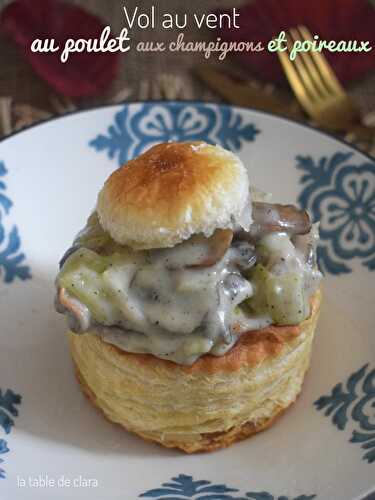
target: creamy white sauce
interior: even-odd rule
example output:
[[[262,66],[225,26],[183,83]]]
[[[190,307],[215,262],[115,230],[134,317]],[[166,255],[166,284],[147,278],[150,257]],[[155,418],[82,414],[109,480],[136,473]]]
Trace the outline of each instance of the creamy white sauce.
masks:
[[[101,275],[100,286],[106,293],[96,295],[95,299],[105,313],[105,325],[95,322],[88,308],[82,307],[81,328],[75,329],[99,335],[104,341],[115,345],[126,352],[147,353],[182,364],[191,364],[206,352],[220,357],[231,349],[242,333],[266,327],[272,323],[271,317],[264,313],[252,314],[237,306],[254,295],[253,285],[242,274],[244,269],[251,268],[255,261],[254,247],[246,241],[236,241],[229,246],[218,261],[212,265],[198,267],[212,252],[206,238],[197,236],[173,248],[136,252],[128,251],[116,258],[108,269]],[[267,267],[276,275],[293,272],[303,276],[305,293],[307,302],[319,283],[322,274],[307,263],[303,241],[296,247],[286,233],[271,233],[262,238],[260,246],[266,247],[268,255]],[[68,317],[73,318],[68,310]],[[77,299],[72,297],[76,305]]]
[[[213,266],[202,268],[187,268],[204,255],[204,249],[199,243],[195,245],[188,242],[174,248],[145,252],[137,264],[117,265],[112,267],[103,274],[106,285],[121,309],[123,317],[117,328],[96,326],[94,330],[103,340],[114,344],[126,351],[150,353],[162,358],[185,364],[190,364],[203,354],[209,352],[213,354],[221,355],[228,351],[237,340],[238,335],[249,328],[249,321],[245,322],[236,307],[253,294],[252,285],[241,275],[237,263],[246,260],[244,245],[247,246],[248,256],[252,254],[252,247],[248,244],[230,247],[220,261]],[[251,322],[251,326],[254,330],[270,323],[269,319],[255,318]]]

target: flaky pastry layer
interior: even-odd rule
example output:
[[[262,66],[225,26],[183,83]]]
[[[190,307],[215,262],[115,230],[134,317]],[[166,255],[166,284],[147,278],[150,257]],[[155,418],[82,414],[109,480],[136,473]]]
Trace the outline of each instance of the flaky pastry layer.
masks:
[[[189,238],[194,234],[203,233],[208,237],[218,228],[233,228],[236,223],[241,224],[241,215],[249,202],[249,182],[246,168],[237,156],[219,146],[215,146],[200,142],[192,143],[166,143],[157,145],[114,172],[107,180],[98,197],[97,210],[102,227],[107,231],[116,242],[134,249],[146,249],[171,247]],[[246,218],[246,229],[251,223],[250,210]]]
[[[311,316],[298,326],[286,327],[270,327],[243,335],[231,351],[221,357],[205,355],[190,367],[182,366],[148,355],[127,353],[103,341],[95,334],[69,334],[70,347],[82,387],[94,404],[102,410],[107,418],[146,439],[155,441],[167,447],[177,447],[187,452],[208,451],[226,446],[268,427],[278,414],[294,402],[301,389],[305,373],[309,365],[312,342],[321,304],[321,291],[313,296]]]

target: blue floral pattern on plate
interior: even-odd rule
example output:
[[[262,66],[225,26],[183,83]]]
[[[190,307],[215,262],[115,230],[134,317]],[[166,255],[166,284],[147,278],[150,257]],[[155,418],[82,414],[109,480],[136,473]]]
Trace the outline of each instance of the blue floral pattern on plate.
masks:
[[[332,416],[332,423],[340,430],[345,430],[350,418],[359,425],[359,429],[355,429],[352,433],[350,442],[357,443],[362,443],[362,448],[368,451],[363,455],[363,459],[370,463],[375,462],[375,368],[370,371],[368,363],[352,374],[347,380],[345,386],[341,383],[337,384],[332,390],[331,394],[320,397],[314,404],[319,411],[325,409],[324,415],[328,416]]]
[[[8,215],[13,204],[9,197],[5,194],[6,190],[6,185],[2,179],[8,173],[3,162],[0,162],[0,278],[2,278],[5,283],[11,283],[17,278],[24,280],[31,278],[30,269],[27,265],[21,265],[25,259],[25,255],[20,253],[21,243],[18,228],[14,225],[8,232],[4,223],[4,218]]]
[[[139,106],[135,113],[131,114],[129,106],[125,106],[122,110],[115,114],[114,123],[109,126],[106,134],[100,134],[90,142],[90,146],[99,151],[106,151],[110,158],[116,158],[119,165],[138,155],[151,146],[157,143],[171,141],[191,141],[202,140],[210,143],[219,144],[224,147],[236,151],[240,149],[243,141],[254,141],[259,131],[253,123],[244,123],[242,115],[230,107],[211,104],[174,102],[175,103],[145,103]]]
[[[315,220],[320,220],[320,232],[321,242],[318,248],[318,258],[320,266],[326,272],[337,275],[351,272],[350,261],[356,258],[370,271],[375,271],[375,162],[357,163],[351,161],[353,153],[338,152],[329,157],[322,157],[315,159],[310,156],[297,156],[297,168],[305,172],[300,181],[304,188],[298,199],[302,208],[309,209]]]
[[[16,406],[21,404],[21,396],[15,393],[9,389],[3,394],[0,388],[0,426],[6,434],[9,434],[14,424],[14,419],[11,417],[18,417],[18,410]],[[0,439],[0,455],[4,454],[9,452],[8,443],[4,439]],[[5,478],[5,472],[0,466],[0,478]],[[1,464],[4,460],[0,458],[0,462]]]
[[[238,493],[238,489],[229,487],[224,484],[214,484],[206,480],[193,480],[192,476],[181,474],[177,477],[172,478],[171,482],[162,484],[161,487],[147,491],[140,495],[141,498],[151,498],[159,500],[174,500],[188,498],[196,500],[312,500],[317,495],[302,495],[292,498],[285,496],[275,496],[267,492],[248,492],[243,496],[234,496],[230,493]]]

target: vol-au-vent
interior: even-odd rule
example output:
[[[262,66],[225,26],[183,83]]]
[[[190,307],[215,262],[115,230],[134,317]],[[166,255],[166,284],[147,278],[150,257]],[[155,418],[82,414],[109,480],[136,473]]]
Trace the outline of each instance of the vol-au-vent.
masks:
[[[308,214],[293,206],[272,203],[250,185],[246,167],[233,153],[203,142],[159,144],[114,172],[99,193],[97,207],[63,258],[57,280],[57,309],[68,317],[70,343],[79,381],[91,400],[112,420],[147,439],[190,452],[223,447],[269,426],[277,415],[294,401],[300,390],[309,361],[312,341],[320,306],[320,274],[316,264],[317,226],[311,224]]]

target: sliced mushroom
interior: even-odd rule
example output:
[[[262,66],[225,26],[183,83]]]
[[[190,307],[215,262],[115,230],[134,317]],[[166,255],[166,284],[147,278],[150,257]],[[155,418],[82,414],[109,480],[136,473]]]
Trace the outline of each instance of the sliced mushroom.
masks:
[[[249,269],[255,265],[257,259],[254,245],[246,241],[241,240],[237,240],[232,243],[233,254],[232,261],[238,266],[240,270],[245,271]]]
[[[213,340],[221,338],[225,344],[229,345],[232,339],[230,328],[229,328],[227,323],[226,306],[230,298],[226,295],[222,281],[216,284],[217,300],[216,305],[210,309],[204,319],[206,336]]]
[[[217,229],[211,237],[207,238],[200,236],[192,237],[197,239],[191,243],[194,244],[201,245],[203,250],[201,253],[200,258],[195,262],[187,266],[193,268],[200,268],[212,266],[222,259],[230,246],[233,238],[233,231],[226,229]]]
[[[249,281],[247,281],[240,273],[234,272],[228,274],[222,283],[223,290],[230,300],[232,304],[237,305],[241,303],[245,300],[251,297],[253,293],[253,288]]]
[[[68,258],[77,250],[81,247],[80,246],[75,244],[72,245],[64,254],[59,263],[59,268],[61,269],[65,263]]]
[[[315,268],[317,264],[316,259],[316,250],[319,238],[319,224],[313,224],[310,232],[306,234],[302,235],[295,235],[292,240],[297,249],[304,255],[306,263],[313,268]]]
[[[259,225],[262,230],[266,232],[279,232],[283,231],[292,234],[307,234],[311,229],[311,222],[307,212],[299,209],[292,205],[271,204],[269,203],[257,202],[253,204],[253,219],[255,224]]]
[[[232,242],[233,234],[231,230],[218,229],[208,238],[203,235],[196,235],[170,249],[165,249],[153,252],[151,257],[153,261],[162,263],[170,270],[208,267],[213,265],[221,259],[222,259]]]
[[[311,222],[307,212],[292,205],[275,204],[260,202],[254,202],[252,205],[252,213],[253,221],[249,232],[241,231],[235,234],[238,239],[255,240],[271,232],[285,232],[292,236],[306,234],[311,230]]]
[[[58,294],[57,298],[60,305],[63,308],[65,313],[68,313],[69,325],[75,333],[84,332],[88,330],[90,325],[90,313],[87,307],[68,293],[65,288],[61,288],[58,290]]]

